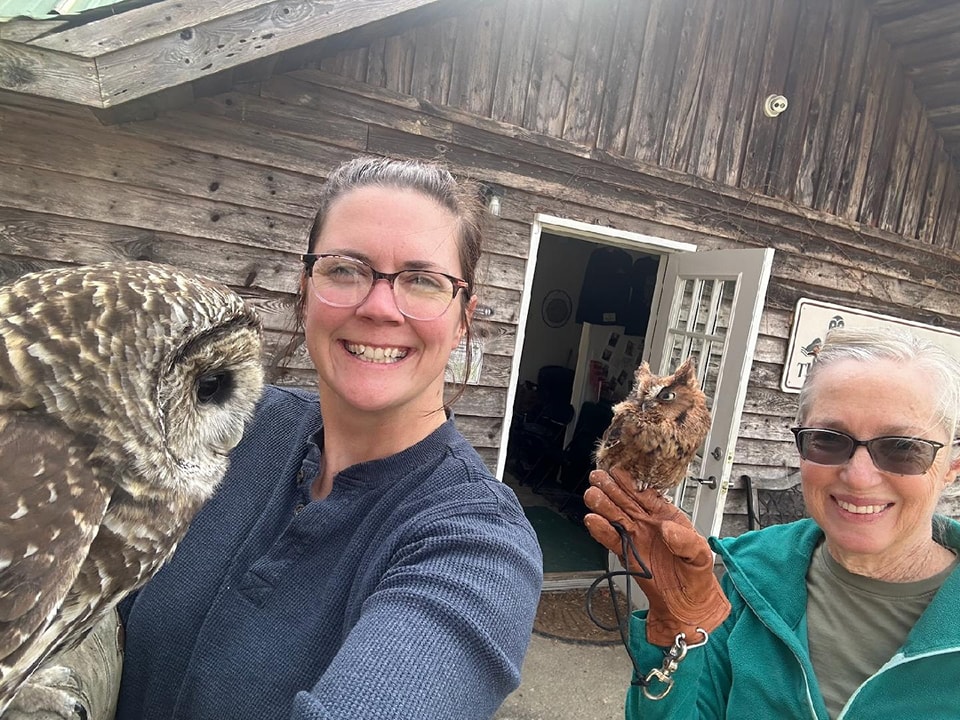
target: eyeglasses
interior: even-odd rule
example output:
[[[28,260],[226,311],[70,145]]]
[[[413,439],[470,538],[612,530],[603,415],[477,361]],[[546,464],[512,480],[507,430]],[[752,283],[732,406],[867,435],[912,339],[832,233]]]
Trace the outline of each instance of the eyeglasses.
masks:
[[[301,256],[316,296],[321,302],[334,307],[355,307],[364,302],[371,292],[376,281],[383,279],[390,284],[398,310],[406,317],[416,320],[433,320],[443,315],[461,289],[468,289],[469,285],[465,280],[443,273],[417,269],[405,270],[394,273],[381,273],[365,262],[351,257],[333,254],[306,254]]]
[[[944,447],[943,443],[912,437],[890,436],[879,437],[868,440],[858,440],[843,432],[827,429],[791,427],[800,455],[805,460],[821,465],[832,466],[842,465],[850,460],[858,447],[865,446],[875,466],[882,471],[903,475],[922,475],[931,467],[939,450]]]

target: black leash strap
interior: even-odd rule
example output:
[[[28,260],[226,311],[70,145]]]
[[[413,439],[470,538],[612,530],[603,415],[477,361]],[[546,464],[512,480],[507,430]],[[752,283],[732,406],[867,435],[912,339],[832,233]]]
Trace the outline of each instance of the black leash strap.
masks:
[[[641,670],[629,646],[628,633],[628,623],[632,606],[631,583],[626,583],[626,597],[627,615],[623,617],[616,599],[616,589],[613,578],[622,577],[642,579],[652,579],[653,574],[639,554],[625,529],[619,523],[610,523],[617,531],[621,541],[621,556],[630,567],[629,558],[633,559],[640,571],[621,570],[608,572],[597,578],[588,589],[586,600],[586,611],[591,620],[599,627],[608,631],[618,630],[622,643],[633,666],[635,679],[631,680],[631,685],[641,687],[645,696],[651,700],[661,700],[671,691],[674,681],[672,676],[690,649],[705,645],[708,640],[708,633],[702,628],[696,628],[702,636],[702,641],[692,645],[687,643],[685,633],[678,633],[672,646],[664,652],[664,659],[660,668],[653,668],[646,673]],[[617,624],[614,628],[606,625],[596,617],[592,608],[595,594],[602,581],[606,581]]]

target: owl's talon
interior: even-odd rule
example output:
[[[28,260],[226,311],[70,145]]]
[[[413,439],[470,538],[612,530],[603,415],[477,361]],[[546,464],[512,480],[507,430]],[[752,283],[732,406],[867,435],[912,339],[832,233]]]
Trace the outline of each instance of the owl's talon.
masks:
[[[3,720],[89,720],[77,679],[70,669],[62,666],[55,666],[41,669],[20,689],[3,715]]]

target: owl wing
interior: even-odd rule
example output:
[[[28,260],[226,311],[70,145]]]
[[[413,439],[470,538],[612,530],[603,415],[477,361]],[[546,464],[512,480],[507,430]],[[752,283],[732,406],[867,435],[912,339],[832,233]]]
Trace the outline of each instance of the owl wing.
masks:
[[[71,432],[45,418],[22,412],[0,412],[0,608],[0,703],[32,670],[49,648],[37,647],[37,641],[63,604],[96,535],[108,504],[109,493],[97,479],[95,467],[89,462],[89,453]]]

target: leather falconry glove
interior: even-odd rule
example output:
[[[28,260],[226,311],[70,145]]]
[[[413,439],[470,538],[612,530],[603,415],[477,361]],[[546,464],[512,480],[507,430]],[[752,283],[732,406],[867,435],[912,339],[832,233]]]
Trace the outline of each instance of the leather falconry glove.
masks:
[[[713,571],[713,555],[708,543],[695,529],[685,514],[653,488],[637,490],[635,481],[618,466],[610,474],[600,469],[590,473],[591,487],[584,493],[585,503],[592,513],[585,516],[584,523],[591,535],[609,550],[615,553],[629,571],[643,573],[634,557],[624,558],[621,537],[611,523],[619,524],[625,531],[637,553],[652,573],[652,579],[635,578],[649,601],[646,628],[648,643],[664,647],[672,646],[678,633],[684,633],[688,645],[702,640],[698,627],[711,632],[727,618],[731,607]]]

